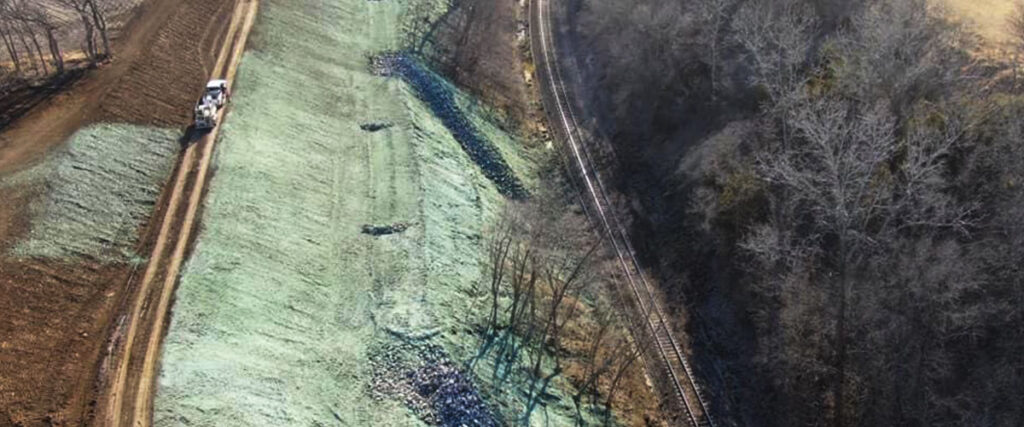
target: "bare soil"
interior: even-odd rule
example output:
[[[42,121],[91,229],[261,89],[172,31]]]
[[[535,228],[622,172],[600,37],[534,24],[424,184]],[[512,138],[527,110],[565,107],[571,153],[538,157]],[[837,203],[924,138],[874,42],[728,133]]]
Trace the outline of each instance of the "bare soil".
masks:
[[[87,65],[83,63],[76,64],[68,63],[66,72],[59,76],[54,76],[42,82],[18,84],[6,90],[0,90],[0,131],[50,98],[67,90],[75,83],[87,74]]]
[[[15,425],[76,425],[87,419],[91,408],[95,368],[102,352],[103,330],[112,317],[123,280],[129,268],[125,265],[103,265],[93,262],[60,263],[51,261],[32,260],[25,262],[2,260],[0,286],[5,296],[0,299],[0,312],[6,313],[0,323],[0,366],[0,401],[6,416]]]
[[[428,36],[433,40],[432,50],[426,54],[438,69],[455,83],[496,109],[509,125],[518,127],[528,135],[535,135],[539,129],[543,129],[544,117],[538,103],[532,78],[533,66],[530,61],[526,11],[526,2],[522,0],[497,1],[464,1],[443,18],[444,23],[437,26],[437,32]]]
[[[96,406],[102,364],[109,349],[109,332],[114,332],[127,292],[132,267],[125,264],[103,264],[96,260],[17,259],[9,256],[9,248],[28,232],[27,203],[47,189],[24,186],[0,187],[0,314],[0,404],[0,425],[95,425]],[[80,127],[97,122],[120,122],[182,128],[188,124],[191,106],[210,72],[224,35],[235,0],[148,0],[138,10],[121,37],[114,42],[115,61],[85,73],[62,91],[39,102],[0,133],[0,178],[34,165]],[[140,224],[140,236],[151,236],[152,224]],[[142,253],[150,238],[139,238],[137,246]]]

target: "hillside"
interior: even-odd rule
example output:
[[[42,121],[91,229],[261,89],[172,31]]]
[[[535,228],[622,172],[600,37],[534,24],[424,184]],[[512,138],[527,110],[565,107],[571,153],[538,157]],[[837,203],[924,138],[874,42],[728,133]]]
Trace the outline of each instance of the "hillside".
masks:
[[[708,386],[719,422],[735,425],[961,425],[979,422],[1010,426],[1020,419],[1021,372],[1019,323],[1024,315],[1016,301],[1020,301],[1020,185],[1020,100],[1014,60],[1020,52],[1007,43],[1011,2],[868,1],[864,2],[707,0],[687,3],[643,2],[627,5],[611,1],[583,0],[562,4],[562,62],[592,134],[613,187],[624,200],[619,211],[633,220],[631,231],[644,262],[653,269],[693,342],[698,375]]]

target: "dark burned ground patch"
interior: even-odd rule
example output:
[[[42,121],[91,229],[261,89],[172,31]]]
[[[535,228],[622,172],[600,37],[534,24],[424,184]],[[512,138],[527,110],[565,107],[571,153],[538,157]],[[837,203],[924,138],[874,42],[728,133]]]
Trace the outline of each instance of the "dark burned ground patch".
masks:
[[[482,136],[478,129],[472,124],[466,115],[458,106],[451,86],[444,83],[441,77],[427,69],[424,65],[404,54],[386,54],[370,58],[370,71],[381,76],[399,76],[411,86],[419,99],[428,105],[434,115],[438,117],[467,154],[480,168],[486,177],[494,183],[501,194],[512,199],[525,199],[530,195],[494,144]]]
[[[370,357],[373,376],[369,391],[372,397],[379,400],[390,399],[401,399],[415,414],[428,424],[446,426],[474,426],[489,427],[498,425],[491,411],[484,402],[472,381],[445,353],[440,347],[428,344],[405,343],[386,344],[376,350]]]

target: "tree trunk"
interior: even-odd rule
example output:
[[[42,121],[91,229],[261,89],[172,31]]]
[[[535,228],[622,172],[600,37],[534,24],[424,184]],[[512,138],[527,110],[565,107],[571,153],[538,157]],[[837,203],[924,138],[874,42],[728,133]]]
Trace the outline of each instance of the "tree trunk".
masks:
[[[96,0],[87,0],[88,5],[91,9],[94,25],[99,30],[103,44],[104,53],[103,54],[105,58],[110,59],[112,55],[111,54],[109,38],[105,18],[96,5]]]
[[[96,63],[97,57],[95,42],[94,27],[89,17],[84,10],[79,10],[79,15],[85,29],[86,55],[94,65]]]
[[[1017,89],[1018,65],[1019,67],[1018,56],[1020,54],[1015,52],[1012,58],[1012,76],[1011,93],[1017,93]]]
[[[32,51],[23,33],[19,33],[18,37],[20,40],[28,58],[29,62],[32,66],[34,71],[37,75],[40,74],[39,66],[36,63],[34,59],[32,59]]]
[[[15,73],[20,76],[22,72],[19,59],[16,48],[8,27],[5,25],[0,25],[0,37],[2,37],[15,69]]]
[[[57,40],[52,27],[46,27],[45,29],[50,53],[55,65],[57,74],[59,75],[64,73],[64,62],[62,53],[60,49],[58,40]]]
[[[43,67],[44,74],[49,76],[50,72],[47,63],[44,56],[36,34],[30,25],[25,24],[25,27],[29,34],[34,46],[36,50],[37,56],[39,60]]]
[[[844,394],[846,351],[846,313],[848,286],[848,280],[846,245],[845,237],[841,235],[839,239],[839,276],[840,284],[836,332],[836,353],[837,360],[836,377],[833,393],[835,397],[835,416],[834,425],[838,427],[845,425],[844,414]]]

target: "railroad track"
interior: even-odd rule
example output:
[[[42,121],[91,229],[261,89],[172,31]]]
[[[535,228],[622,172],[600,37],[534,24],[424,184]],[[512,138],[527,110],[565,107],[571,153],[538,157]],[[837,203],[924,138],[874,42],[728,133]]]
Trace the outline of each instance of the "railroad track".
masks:
[[[141,279],[134,270],[128,282],[136,290],[123,318],[127,321],[122,336],[119,328],[115,333],[117,346],[116,364],[109,373],[110,382],[105,386],[103,424],[116,427],[123,425],[142,426],[152,425],[153,402],[159,357],[179,272],[195,230],[199,211],[206,185],[214,146],[220,128],[215,128],[184,149],[169,193],[166,197],[167,203],[160,220],[160,228]],[[248,37],[254,22],[259,0],[237,0],[211,78],[222,78],[232,83]],[[219,112],[219,122],[223,123],[228,107]]]
[[[587,215],[604,230],[615,253],[627,286],[626,292],[632,296],[632,305],[639,316],[631,316],[636,324],[633,329],[639,346],[644,341],[653,344],[653,349],[647,346],[647,358],[660,366],[667,375],[666,381],[659,381],[684,414],[683,422],[694,427],[714,427],[714,423],[707,409],[706,400],[693,378],[692,370],[680,345],[674,337],[666,317],[637,259],[628,234],[613,209],[610,198],[588,149],[569,95],[556,55],[557,50],[553,39],[550,0],[531,0],[530,12],[531,49],[542,90],[543,99],[549,120],[563,134],[570,156],[570,162],[579,174],[579,183],[585,204],[591,204]]]

